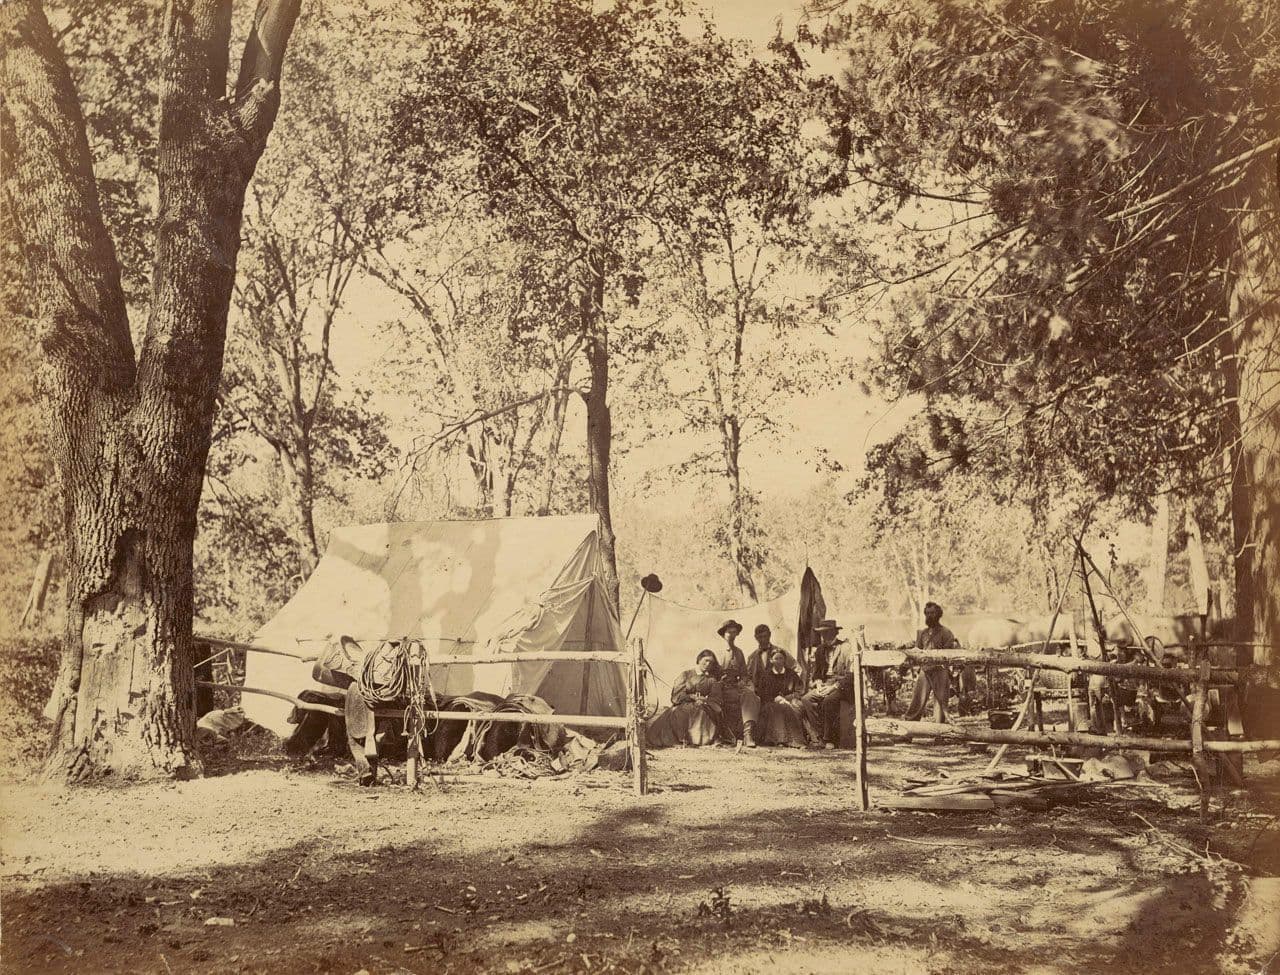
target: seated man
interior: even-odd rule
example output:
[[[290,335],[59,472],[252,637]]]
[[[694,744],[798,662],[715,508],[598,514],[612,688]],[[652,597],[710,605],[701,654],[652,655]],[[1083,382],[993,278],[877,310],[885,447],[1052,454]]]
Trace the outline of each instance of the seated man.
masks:
[[[836,637],[841,628],[835,620],[827,619],[813,628],[820,641],[814,649],[810,688],[801,701],[806,733],[811,743],[824,745],[828,749],[835,748],[840,735],[839,718],[840,704],[844,701],[852,701],[853,688],[852,665],[847,642]]]
[[[775,648],[765,669],[756,676],[755,690],[761,702],[759,725],[760,740],[763,744],[804,747],[805,739],[801,709],[803,685],[799,671],[789,663],[789,658],[785,651]]]
[[[950,679],[948,666],[941,664],[926,664],[920,668],[912,700],[904,716],[904,720],[916,721],[921,718],[930,697],[934,700],[934,723],[947,723],[946,707],[950,696]],[[918,632],[915,645],[917,649],[926,650],[958,649],[960,644],[950,629],[941,625],[942,609],[938,603],[930,601],[924,607],[925,627]]]

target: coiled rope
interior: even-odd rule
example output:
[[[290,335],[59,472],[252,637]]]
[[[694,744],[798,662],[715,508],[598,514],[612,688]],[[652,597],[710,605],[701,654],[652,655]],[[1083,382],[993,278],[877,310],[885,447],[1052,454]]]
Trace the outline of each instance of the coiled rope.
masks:
[[[411,679],[407,656],[402,650],[403,642],[382,641],[376,648],[365,656],[357,681],[358,690],[364,702],[371,710],[405,701],[408,696]]]

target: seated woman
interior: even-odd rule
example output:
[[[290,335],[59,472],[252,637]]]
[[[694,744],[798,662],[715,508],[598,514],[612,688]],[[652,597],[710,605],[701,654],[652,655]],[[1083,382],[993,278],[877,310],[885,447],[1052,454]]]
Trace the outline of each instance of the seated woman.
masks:
[[[715,655],[710,649],[704,649],[697,656],[694,669],[683,672],[673,687],[671,699],[673,705],[656,716],[647,729],[647,743],[653,749],[677,745],[699,746],[712,744],[715,739],[722,706],[721,692]]]
[[[801,698],[803,691],[803,681],[798,671],[788,666],[787,654],[779,649],[770,656],[769,667],[758,675],[756,691],[761,703],[759,726],[762,744],[804,747],[806,742],[801,709]]]

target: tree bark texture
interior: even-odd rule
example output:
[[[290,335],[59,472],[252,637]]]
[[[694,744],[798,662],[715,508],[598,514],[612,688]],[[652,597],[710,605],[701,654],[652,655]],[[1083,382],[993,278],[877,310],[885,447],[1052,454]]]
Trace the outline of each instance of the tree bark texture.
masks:
[[[1255,651],[1257,662],[1275,664],[1280,654],[1280,233],[1274,225],[1280,210],[1280,168],[1259,167],[1253,186],[1251,211],[1241,221],[1241,238],[1231,311],[1233,327],[1223,356],[1229,419],[1226,433],[1231,474],[1231,511],[1233,528],[1237,638],[1267,645]]]
[[[611,519],[610,490],[611,418],[608,403],[609,369],[609,347],[607,329],[603,320],[604,275],[593,259],[580,299],[580,318],[589,368],[589,389],[586,396],[588,455],[591,504],[599,522],[599,540],[606,591],[615,609],[620,606],[620,590],[616,557],[616,542]]]
[[[37,0],[13,0],[0,8],[4,99],[0,117],[5,192],[28,269],[38,342],[43,352],[40,385],[49,409],[51,447],[63,486],[67,605],[62,664],[51,707],[55,725],[47,774],[76,780],[109,774],[132,779],[190,775],[195,772],[192,619],[192,547],[222,357],[244,193],[277,112],[279,66],[301,0],[276,0],[259,5],[234,97],[226,97],[230,0],[173,0],[167,9],[161,46],[158,151],[159,197],[150,310],[141,352],[135,359],[116,254],[103,222],[82,112],[64,59]]]

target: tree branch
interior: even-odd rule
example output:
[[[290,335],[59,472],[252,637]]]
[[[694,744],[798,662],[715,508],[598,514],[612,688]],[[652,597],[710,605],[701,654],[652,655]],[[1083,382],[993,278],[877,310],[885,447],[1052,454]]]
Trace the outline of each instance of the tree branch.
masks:
[[[94,376],[93,384],[105,390],[121,391],[133,385],[136,369],[118,261],[103,219],[83,115],[67,65],[38,0],[13,0],[0,6],[0,38],[3,44],[2,98],[0,102],[0,165],[5,193],[30,274],[40,342],[45,352],[75,369],[78,374]]]

